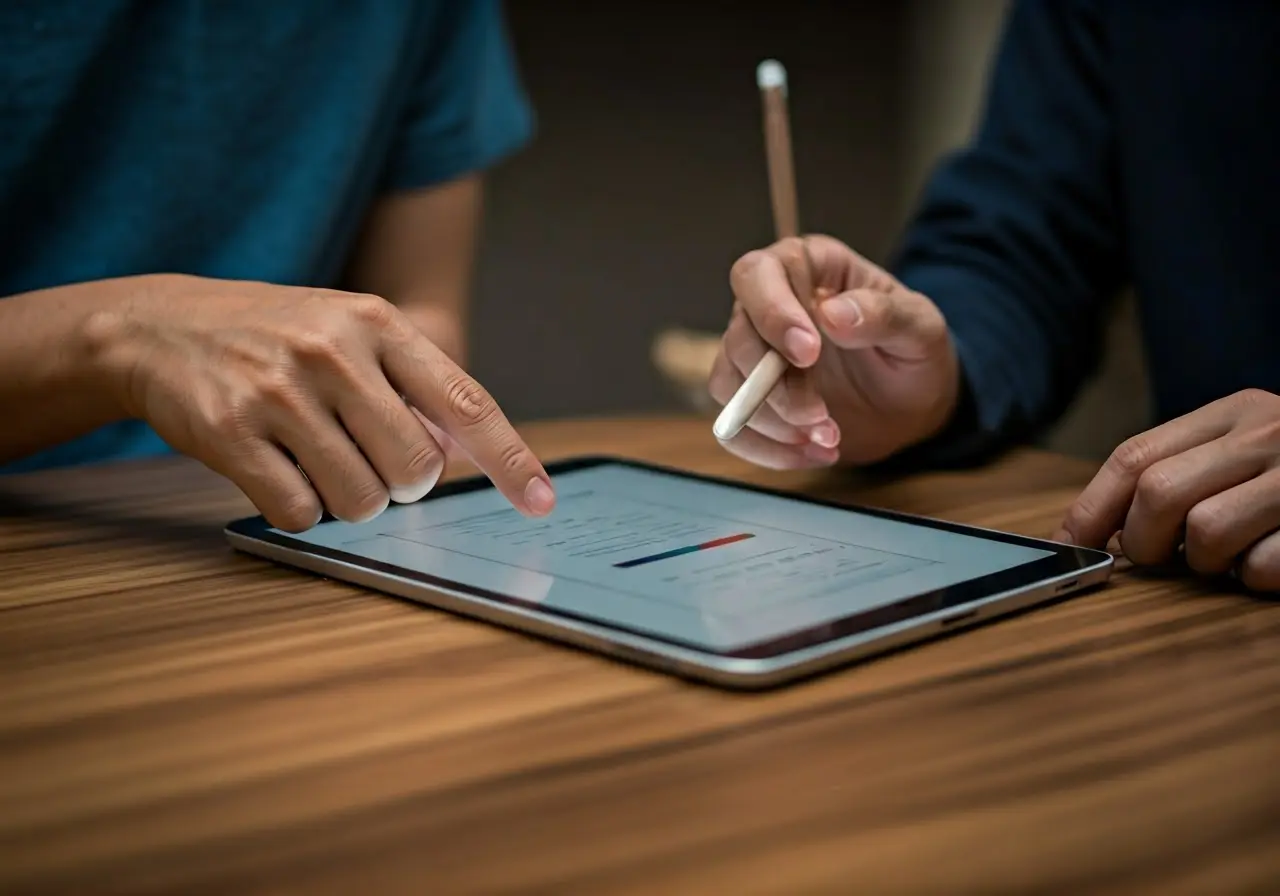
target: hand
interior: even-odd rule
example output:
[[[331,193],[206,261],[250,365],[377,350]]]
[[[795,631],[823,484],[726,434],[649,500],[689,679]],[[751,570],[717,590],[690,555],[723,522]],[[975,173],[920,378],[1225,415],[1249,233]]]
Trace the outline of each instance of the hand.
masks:
[[[1124,555],[1139,566],[1169,563],[1182,548],[1188,566],[1204,574],[1236,573],[1247,587],[1261,591],[1280,591],[1280,396],[1258,390],[1247,390],[1212,403],[1125,442],[1110,457],[1070,509],[1055,540],[1087,547],[1103,547],[1117,531]]]
[[[456,441],[519,511],[538,516],[551,511],[555,499],[545,470],[510,425],[492,398],[389,303],[377,297],[324,290],[158,275],[121,307],[103,313],[97,327],[125,412],[148,421],[171,446],[198,459],[235,482],[273,525],[293,532],[315,525],[325,508],[342,520],[363,521],[378,515],[392,499],[403,504],[421,499],[434,485],[443,471],[445,454],[423,419]]]
[[[728,402],[770,346],[780,352],[793,366],[739,436],[726,444],[728,450],[758,465],[775,468],[812,468],[837,462],[868,463],[880,460],[939,431],[950,418],[958,398],[959,366],[943,315],[929,299],[910,290],[837,240],[822,235],[788,240],[741,257],[731,269],[731,284],[736,300],[709,383],[710,394],[721,406]]]
[[[457,312],[434,305],[406,305],[396,304],[412,325],[459,366],[465,367],[467,363],[467,345],[462,323]],[[458,461],[470,461],[469,457],[448,434],[415,409],[415,414],[431,436],[442,449],[446,467]]]

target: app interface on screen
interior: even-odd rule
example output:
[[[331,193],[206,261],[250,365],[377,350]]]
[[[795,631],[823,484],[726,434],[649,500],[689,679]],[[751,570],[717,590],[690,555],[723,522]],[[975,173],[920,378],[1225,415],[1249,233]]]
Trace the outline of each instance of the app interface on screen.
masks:
[[[547,519],[524,519],[492,488],[393,508],[365,524],[326,523],[294,537],[400,567],[718,651],[730,651],[1051,555],[1049,551],[987,540],[608,463],[555,476],[558,506]]]

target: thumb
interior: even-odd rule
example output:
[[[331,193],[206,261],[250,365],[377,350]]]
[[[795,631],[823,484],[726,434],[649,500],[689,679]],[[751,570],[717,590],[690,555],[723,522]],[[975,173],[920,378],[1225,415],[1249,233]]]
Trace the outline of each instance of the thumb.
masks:
[[[946,350],[950,338],[945,319],[939,309],[926,297],[895,284],[887,289],[858,288],[840,293],[817,303],[815,309],[815,321],[833,343],[844,349],[877,348],[900,360],[919,361],[927,360]]]

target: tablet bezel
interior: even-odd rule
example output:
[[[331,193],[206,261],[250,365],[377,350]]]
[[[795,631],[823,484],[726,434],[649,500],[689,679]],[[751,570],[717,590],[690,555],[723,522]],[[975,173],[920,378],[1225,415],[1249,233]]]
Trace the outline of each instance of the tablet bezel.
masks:
[[[1108,568],[1112,560],[1109,554],[1029,537],[878,508],[851,505],[626,458],[596,455],[565,459],[545,466],[551,476],[607,465],[617,465],[673,477],[965,535],[1003,543],[1050,551],[1051,555],[995,573],[912,596],[890,604],[730,650],[716,650],[705,645],[528,600],[311,543],[275,530],[261,515],[232,521],[225,529],[234,544],[243,540],[265,543],[294,552],[325,559],[340,565],[492,602],[551,618],[610,631],[723,660],[773,660],[838,641],[862,640],[880,630],[901,628],[904,624],[934,618],[940,614],[1005,595],[1022,593],[1050,582],[1070,581],[1070,576]],[[421,500],[432,501],[494,487],[485,476],[474,476],[443,483]],[[327,514],[317,526],[334,520]],[[1064,593],[1071,589],[1059,585],[1055,591]]]

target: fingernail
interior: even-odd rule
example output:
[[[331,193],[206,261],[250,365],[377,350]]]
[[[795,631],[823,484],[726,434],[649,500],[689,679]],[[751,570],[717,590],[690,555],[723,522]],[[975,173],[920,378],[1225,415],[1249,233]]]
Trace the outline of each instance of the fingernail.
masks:
[[[799,327],[793,327],[784,334],[783,344],[787,352],[793,360],[808,362],[820,346],[818,338],[813,334]]]
[[[398,504],[406,504],[415,503],[423,498],[435,486],[444,468],[444,458],[440,457],[434,462],[420,481],[414,485],[404,486],[389,486],[390,500]]]
[[[841,328],[852,328],[862,321],[862,312],[856,301],[848,296],[841,296],[824,302],[821,306],[822,313],[832,325]]]
[[[527,506],[534,514],[541,516],[547,514],[553,509],[555,502],[555,497],[550,485],[540,478],[533,478],[527,485],[524,495]]]
[[[815,444],[824,448],[834,448],[838,444],[840,435],[838,428],[833,421],[827,420],[816,424],[810,431],[810,440]]]
[[[1050,539],[1052,541],[1067,545],[1073,545],[1074,543],[1071,534],[1064,528],[1059,528]]]

